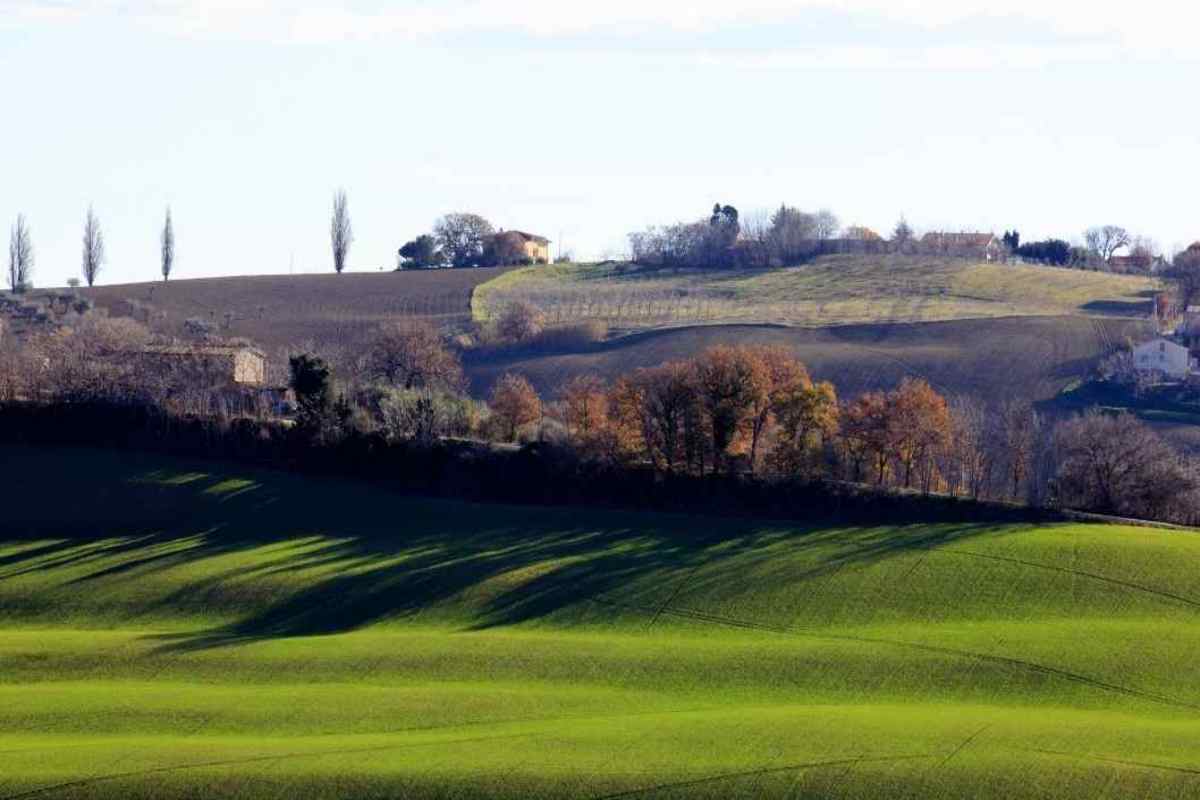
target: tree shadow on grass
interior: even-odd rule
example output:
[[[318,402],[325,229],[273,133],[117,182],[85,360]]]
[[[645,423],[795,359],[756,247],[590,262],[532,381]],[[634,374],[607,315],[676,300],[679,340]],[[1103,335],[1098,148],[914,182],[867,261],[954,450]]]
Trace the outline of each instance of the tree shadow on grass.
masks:
[[[255,555],[213,562],[173,591],[135,607],[150,616],[237,608],[240,620],[202,632],[156,637],[160,652],[194,651],[278,638],[338,634],[381,623],[458,610],[453,622],[469,629],[495,628],[553,618],[563,624],[595,618],[594,599],[660,603],[671,588],[704,570],[693,590],[732,584],[755,571],[780,569],[774,580],[797,583],[997,530],[985,525],[912,525],[905,527],[850,528],[609,511],[474,505],[401,496],[367,485],[280,473],[255,473],[235,482],[227,475],[199,474],[182,464],[156,472],[96,451],[89,479],[78,481],[70,507],[41,506],[36,525],[0,520],[0,542],[28,544],[0,558],[0,577],[46,572],[72,591],[122,591],[158,573],[225,556]],[[129,523],[96,523],[129,513]]]

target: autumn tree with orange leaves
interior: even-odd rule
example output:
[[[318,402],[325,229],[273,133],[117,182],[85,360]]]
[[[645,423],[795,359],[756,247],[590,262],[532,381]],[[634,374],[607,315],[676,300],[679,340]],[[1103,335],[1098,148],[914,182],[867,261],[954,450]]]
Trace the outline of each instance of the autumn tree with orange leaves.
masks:
[[[542,413],[541,399],[527,379],[520,375],[508,372],[500,378],[492,389],[489,402],[492,412],[500,422],[507,441],[515,441],[521,428],[540,420]]]

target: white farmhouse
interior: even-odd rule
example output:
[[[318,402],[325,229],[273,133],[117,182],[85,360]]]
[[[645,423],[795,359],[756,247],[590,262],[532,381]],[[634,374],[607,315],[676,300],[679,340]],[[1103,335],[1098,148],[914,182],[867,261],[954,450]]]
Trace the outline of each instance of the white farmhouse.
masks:
[[[1169,379],[1182,380],[1188,377],[1190,370],[1190,354],[1188,348],[1166,339],[1159,338],[1149,341],[1137,346],[1133,349],[1134,368],[1140,372],[1156,374]]]

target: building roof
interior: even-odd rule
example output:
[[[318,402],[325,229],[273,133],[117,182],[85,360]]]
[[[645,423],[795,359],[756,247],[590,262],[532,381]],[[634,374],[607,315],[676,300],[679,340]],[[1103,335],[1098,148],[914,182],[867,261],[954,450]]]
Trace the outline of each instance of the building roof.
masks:
[[[503,231],[503,229],[500,233],[516,234],[526,241],[532,241],[540,244],[547,245],[551,242],[548,238],[522,231],[518,230],[513,230]]]
[[[929,232],[922,237],[921,242],[927,245],[943,245],[965,247],[987,247],[997,238],[991,233],[959,233]]]
[[[1159,337],[1142,342],[1134,347],[1135,350],[1158,344],[1170,345],[1171,347],[1186,350],[1186,347],[1165,337]]]
[[[247,352],[265,359],[265,352],[255,347],[247,345],[198,345],[150,345],[140,348],[138,352],[145,354],[191,356],[231,356]]]

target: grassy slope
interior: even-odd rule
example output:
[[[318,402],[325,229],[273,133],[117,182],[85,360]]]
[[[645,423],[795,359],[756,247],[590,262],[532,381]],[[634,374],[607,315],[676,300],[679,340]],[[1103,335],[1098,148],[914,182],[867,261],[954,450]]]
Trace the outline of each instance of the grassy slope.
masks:
[[[0,535],[0,797],[381,797],[680,796],[903,797],[1185,797],[1196,791],[1200,758],[1200,627],[1200,537],[1149,530],[1063,525],[1039,528],[915,524],[873,528],[795,527],[665,516],[473,506],[399,498],[368,487],[110,453],[0,450],[0,483],[9,493]]]
[[[945,321],[959,319],[1080,314],[1146,316],[1155,282],[1150,279],[1044,267],[975,263],[956,258],[831,256],[796,268],[729,272],[706,270],[645,269],[622,264],[574,265],[529,268],[510,272],[477,288],[473,312],[483,318],[513,299],[530,299],[546,310],[553,322],[599,316],[627,328],[640,329],[668,324],[776,323],[813,327],[850,324]]]

